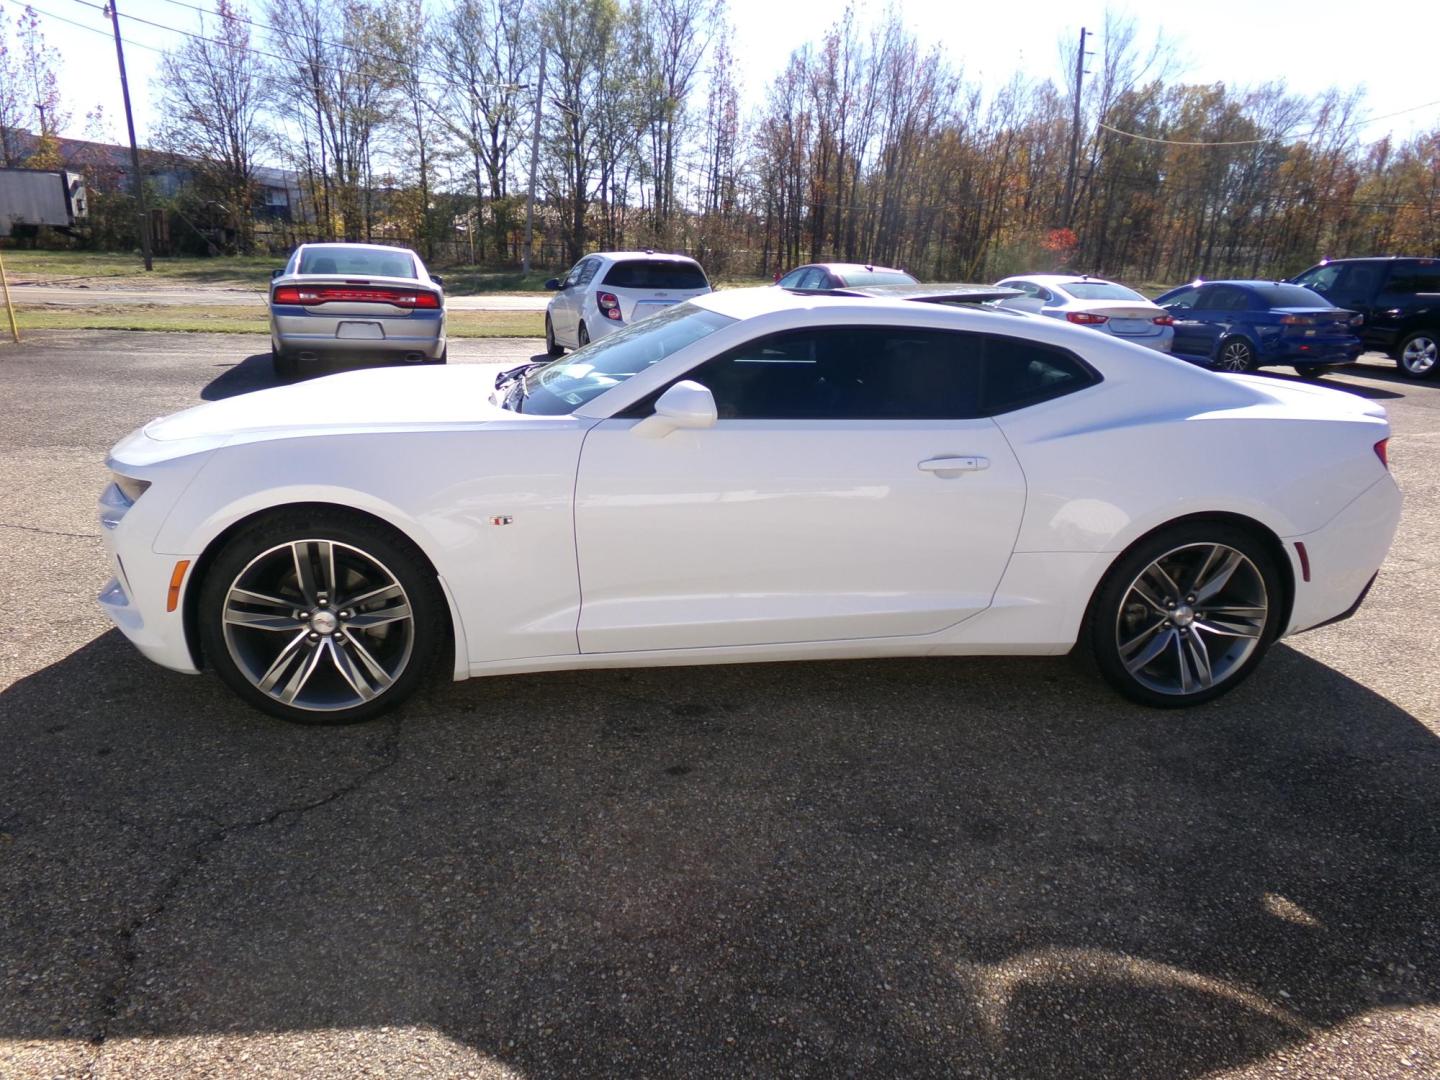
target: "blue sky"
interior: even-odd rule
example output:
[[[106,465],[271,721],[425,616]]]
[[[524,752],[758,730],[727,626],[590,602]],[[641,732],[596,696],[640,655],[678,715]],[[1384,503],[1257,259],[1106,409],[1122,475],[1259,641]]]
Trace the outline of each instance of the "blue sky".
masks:
[[[1019,70],[1029,77],[1061,79],[1058,42],[1076,36],[1082,24],[1095,32],[1103,28],[1106,9],[1134,16],[1146,41],[1160,30],[1174,46],[1178,63],[1166,72],[1167,79],[1245,85],[1280,79],[1297,92],[1314,93],[1331,86],[1366,88],[1369,117],[1398,112],[1430,102],[1429,106],[1365,126],[1361,133],[1370,139],[1391,131],[1402,137],[1440,126],[1440,84],[1430,77],[1424,48],[1416,52],[1407,42],[1440,40],[1440,1],[1396,0],[1371,12],[1349,0],[1206,0],[1201,4],[1156,3],[1140,6],[1078,0],[1026,0],[1025,4],[952,0],[894,4],[925,42],[937,42],[969,77],[994,90]],[[103,101],[111,137],[118,140],[124,131],[110,24],[100,12],[75,0],[37,0],[48,41],[60,48],[64,61],[61,77],[72,119],[69,134],[81,135],[84,113]],[[728,0],[735,31],[732,44],[743,74],[742,88],[748,104],[757,104],[793,48],[816,39],[843,9],[838,3],[802,0]],[[153,79],[160,50],[180,41],[177,31],[197,28],[197,12],[172,0],[118,0],[124,13],[153,21],[160,28],[123,21],[132,94],[142,141],[150,129]],[[887,4],[873,0],[853,0],[861,24],[877,19]],[[2,0],[13,25],[23,9],[12,0]],[[86,30],[44,17],[46,11],[91,28]]]

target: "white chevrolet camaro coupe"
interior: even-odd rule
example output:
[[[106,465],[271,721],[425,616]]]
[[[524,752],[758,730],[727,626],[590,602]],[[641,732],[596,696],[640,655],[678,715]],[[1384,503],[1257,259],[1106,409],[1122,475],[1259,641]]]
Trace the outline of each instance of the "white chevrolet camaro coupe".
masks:
[[[853,657],[1091,653],[1101,674],[1126,696],[1156,706],[1197,704],[1238,685],[1277,638],[1346,617],[1359,606],[1391,544],[1402,498],[1387,469],[1384,409],[1349,393],[1259,378],[1216,374],[1083,328],[974,305],[761,289],[718,292],[676,306],[554,362],[506,372],[482,366],[362,370],[209,403],[150,423],[115,446],[100,510],[114,575],[99,601],[144,655],[178,672],[212,669],[246,700],[285,719],[331,723],[366,719],[402,701],[437,663],[453,655],[454,678],[559,669]]]

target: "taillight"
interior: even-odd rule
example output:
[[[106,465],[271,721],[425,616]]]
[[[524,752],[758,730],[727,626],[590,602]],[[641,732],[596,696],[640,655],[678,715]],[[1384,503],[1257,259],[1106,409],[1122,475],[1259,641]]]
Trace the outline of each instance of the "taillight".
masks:
[[[1098,325],[1106,323],[1110,317],[1087,312],[1067,312],[1066,317],[1069,322],[1082,325]]]
[[[1161,326],[1173,326],[1175,321],[1173,317],[1167,314],[1156,317],[1152,320],[1154,324]]]
[[[422,290],[410,290],[382,287],[359,288],[350,286],[278,286],[273,292],[272,303],[311,306],[334,302],[365,303],[383,303],[407,309],[439,309],[440,301],[438,294]]]
[[[599,308],[607,318],[616,321],[621,321],[622,317],[618,298],[613,294],[605,292],[599,292],[596,297]]]
[[[1363,325],[1364,321],[1364,317],[1363,313],[1358,313],[1351,316],[1348,321],[1348,325],[1352,327],[1358,327]]]
[[[1374,444],[1374,451],[1381,462],[1388,470],[1388,438],[1381,440]]]
[[[1317,324],[1317,320],[1313,317],[1294,315],[1283,315],[1280,319],[1280,324],[1288,326],[1313,326]]]

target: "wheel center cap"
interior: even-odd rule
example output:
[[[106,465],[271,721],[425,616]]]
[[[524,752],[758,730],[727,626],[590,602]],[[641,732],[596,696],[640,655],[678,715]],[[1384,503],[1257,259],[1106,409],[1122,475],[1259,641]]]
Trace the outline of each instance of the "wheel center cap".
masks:
[[[332,634],[337,630],[339,623],[338,617],[332,612],[328,611],[321,611],[314,614],[310,620],[311,631],[324,635]]]
[[[1194,623],[1195,619],[1195,610],[1188,605],[1181,605],[1174,610],[1171,616],[1171,620],[1173,624],[1179,627],[1188,627]]]

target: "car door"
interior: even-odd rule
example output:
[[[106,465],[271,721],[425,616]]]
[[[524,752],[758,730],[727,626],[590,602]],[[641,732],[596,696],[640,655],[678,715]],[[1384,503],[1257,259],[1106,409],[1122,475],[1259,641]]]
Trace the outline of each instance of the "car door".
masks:
[[[1197,305],[1201,292],[1200,287],[1186,287],[1165,298],[1164,310],[1174,318],[1172,352],[1179,355],[1196,356],[1209,355],[1206,351],[1206,332],[1198,318]]]
[[[1417,259],[1413,260],[1395,260],[1370,310],[1365,313],[1366,340],[1385,347],[1395,347],[1410,333],[1418,329],[1429,329],[1440,319],[1440,260]]]
[[[1248,306],[1248,298],[1244,291],[1234,286],[1222,284],[1210,284],[1199,288],[1193,309],[1185,319],[1186,343],[1185,354],[1208,359],[1216,357],[1219,341],[1229,333],[1236,319]]]
[[[996,423],[975,413],[982,338],[950,331],[862,326],[815,328],[764,336],[707,361],[683,376],[711,389],[720,417],[713,427],[646,439],[631,432],[656,396],[590,429],[583,447],[576,490],[576,536],[582,596],[579,635],[581,652],[594,653],[756,645],[934,634],[987,608],[1012,550],[1026,496],[1023,473]]]
[[[576,286],[587,259],[582,259],[561,278],[561,286],[553,299],[549,310],[552,326],[557,340],[562,344],[574,346],[579,316],[579,290]]]

